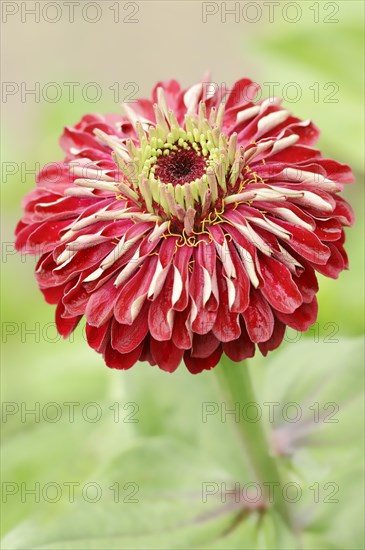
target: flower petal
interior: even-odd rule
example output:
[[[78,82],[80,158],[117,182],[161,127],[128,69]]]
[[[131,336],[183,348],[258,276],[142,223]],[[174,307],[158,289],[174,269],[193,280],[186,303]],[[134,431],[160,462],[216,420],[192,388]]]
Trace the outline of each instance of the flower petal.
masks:
[[[181,362],[183,357],[184,351],[175,346],[171,340],[167,340],[162,342],[151,338],[150,345],[151,353],[154,360],[159,367],[160,368],[168,372],[173,372],[177,369]]]
[[[248,307],[243,314],[248,334],[252,342],[257,343],[267,341],[272,336],[274,325],[274,318],[272,310],[268,303],[260,291],[251,289],[250,302]]]
[[[148,313],[149,305],[146,301],[137,317],[131,325],[121,324],[114,318],[111,327],[111,346],[121,354],[131,353],[137,346],[139,346],[146,336],[148,332]]]
[[[311,303],[303,303],[294,313],[290,314],[285,314],[280,312],[276,312],[276,315],[281,322],[296,330],[304,332],[316,321],[318,310],[318,305],[316,297],[314,297]]]
[[[291,313],[297,309],[301,304],[303,300],[301,294],[292,278],[290,271],[281,263],[273,258],[261,255],[260,262],[260,269],[264,284],[260,289],[268,302],[276,309],[285,313]]]
[[[110,368],[121,370],[127,370],[131,368],[139,359],[142,352],[143,344],[141,344],[131,352],[126,354],[120,354],[117,350],[113,349],[110,343],[106,347],[103,355],[106,365]]]
[[[216,366],[220,359],[222,354],[222,349],[220,345],[209,357],[203,358],[195,358],[191,356],[190,349],[184,353],[184,361],[187,368],[192,374],[198,374],[204,370],[208,370]]]

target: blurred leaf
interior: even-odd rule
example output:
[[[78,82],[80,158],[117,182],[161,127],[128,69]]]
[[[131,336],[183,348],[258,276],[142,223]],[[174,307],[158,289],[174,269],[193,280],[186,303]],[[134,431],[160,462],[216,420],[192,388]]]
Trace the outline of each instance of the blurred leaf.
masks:
[[[69,502],[66,494],[55,504],[46,502],[19,504],[16,508],[18,516],[11,516],[11,524],[18,524],[5,535],[2,548],[9,549],[40,548],[44,549],[165,548],[211,548],[240,549],[244,548],[291,549],[297,544],[274,513],[267,512],[262,516],[253,511],[239,519],[242,510],[232,498],[225,503],[219,498],[221,490],[251,481],[237,442],[231,415],[223,423],[221,414],[214,414],[203,422],[202,403],[222,405],[212,371],[195,378],[182,369],[172,377],[142,364],[127,373],[105,371],[104,387],[95,385],[100,371],[90,370],[88,381],[94,383],[94,398],[89,388],[88,398],[98,400],[104,412],[110,406],[111,398],[118,395],[105,381],[118,384],[124,380],[118,397],[139,404],[138,423],[128,425],[115,422],[108,416],[97,424],[88,424],[79,416],[72,427],[65,422],[56,426],[45,423],[18,429],[4,450],[8,465],[5,478],[28,483],[53,481],[61,484],[76,479],[81,487],[88,483],[101,487],[102,497],[93,503],[82,497],[78,488],[74,502]],[[304,339],[294,344],[288,344],[273,355],[271,362],[250,361],[258,398],[258,405],[265,411],[264,402],[279,402],[274,422],[267,424],[274,434],[274,442],[288,482],[298,484],[302,492],[301,500],[292,506],[304,540],[323,548],[360,548],[363,534],[361,520],[363,511],[361,506],[362,452],[352,442],[362,440],[361,366],[363,359],[363,343],[361,339],[341,340],[338,344],[313,343]],[[337,402],[339,407],[334,416],[340,421],[335,424],[312,420],[318,408],[320,417],[327,402]],[[304,412],[298,422],[290,423],[284,413],[285,405],[293,402]],[[204,500],[202,496],[203,483],[215,483],[216,494]],[[88,365],[80,360],[79,378],[86,380]],[[59,398],[64,399],[65,387],[60,383]],[[51,399],[58,398],[56,389]],[[328,500],[334,491],[336,498]],[[8,508],[14,499],[9,498]],[[54,371],[60,373],[61,365]]]

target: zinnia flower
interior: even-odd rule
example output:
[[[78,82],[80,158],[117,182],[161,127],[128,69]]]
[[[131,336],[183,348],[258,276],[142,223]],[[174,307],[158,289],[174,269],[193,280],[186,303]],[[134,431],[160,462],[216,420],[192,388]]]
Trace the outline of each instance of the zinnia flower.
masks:
[[[28,253],[40,254],[35,276],[48,303],[57,304],[56,323],[59,333],[67,338],[84,315],[89,345],[102,354],[108,367],[127,370],[141,359],[172,373],[183,360],[192,374],[215,366],[224,352],[233,362],[254,356],[256,344],[264,355],[281,343],[287,326],[303,332],[317,320],[317,272],[335,279],[348,264],[344,246],[344,226],[353,224],[352,208],[337,194],[353,178],[350,167],[322,157],[320,151],[312,147],[320,133],[310,121],[300,121],[281,106],[278,98],[253,102],[259,86],[244,78],[226,93],[201,82],[184,91],[175,80],[157,84],[150,100],[144,99],[124,106],[124,115],[87,115],[74,127],[66,127],[61,142],[66,160],[45,166],[38,175],[36,189],[29,193],[24,202],[25,215],[16,228],[16,247]]]

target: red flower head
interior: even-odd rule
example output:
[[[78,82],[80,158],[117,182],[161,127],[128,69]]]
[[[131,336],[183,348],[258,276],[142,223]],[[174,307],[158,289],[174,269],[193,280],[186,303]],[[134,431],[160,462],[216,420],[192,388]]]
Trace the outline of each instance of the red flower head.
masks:
[[[286,326],[303,332],[317,319],[317,271],[334,279],[348,264],[344,247],[344,226],[353,224],[352,208],[337,194],[353,177],[349,167],[321,157],[321,153],[312,147],[320,134],[314,125],[290,115],[277,98],[253,102],[259,86],[246,79],[238,81],[230,92],[206,93],[213,87],[199,83],[184,91],[175,80],[156,85],[151,99],[124,106],[124,116],[86,115],[74,128],[66,127],[60,142],[67,156],[64,161],[46,166],[38,175],[36,188],[25,198],[25,215],[16,230],[16,248],[41,256],[36,269],[36,278],[48,303],[57,304],[56,321],[59,332],[66,338],[84,315],[89,345],[102,354],[110,368],[128,369],[141,359],[172,373],[182,361],[193,374],[215,366],[223,353],[236,362],[254,356],[256,343],[264,355],[281,344]]]

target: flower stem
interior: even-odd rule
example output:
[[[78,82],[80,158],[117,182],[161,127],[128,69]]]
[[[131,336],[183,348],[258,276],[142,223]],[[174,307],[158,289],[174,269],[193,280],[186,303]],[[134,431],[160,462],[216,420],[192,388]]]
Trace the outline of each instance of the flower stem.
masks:
[[[291,530],[295,530],[289,506],[283,497],[283,482],[279,467],[275,458],[271,455],[265,429],[261,419],[257,421],[250,421],[242,418],[240,413],[239,422],[235,423],[249,460],[251,469],[261,487],[266,502],[274,507]],[[252,384],[248,365],[233,363],[228,357],[224,355],[215,370],[220,386],[223,391],[230,409],[234,409],[239,406],[240,411],[250,403],[259,406]]]

